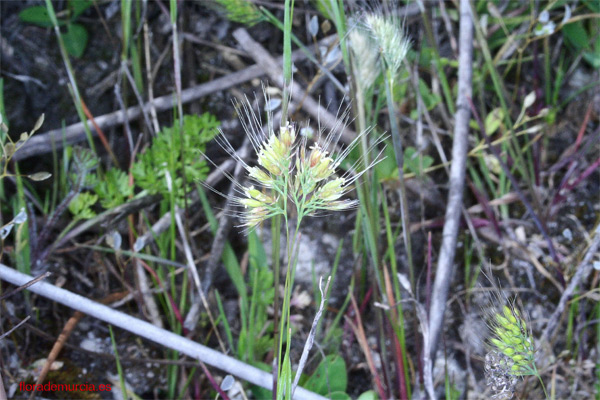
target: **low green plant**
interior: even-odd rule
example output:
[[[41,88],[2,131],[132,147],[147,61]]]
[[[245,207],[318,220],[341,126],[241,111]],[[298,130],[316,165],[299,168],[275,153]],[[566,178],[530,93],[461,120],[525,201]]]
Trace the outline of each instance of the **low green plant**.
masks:
[[[433,165],[434,160],[431,156],[425,155],[422,156],[422,161],[419,160],[420,153],[413,146],[409,146],[404,149],[403,165],[404,173],[413,175],[414,176],[422,176],[424,171],[425,171]],[[380,180],[381,181],[392,179],[397,180],[398,178],[398,167],[393,149],[390,147],[386,147],[384,154],[385,158],[377,165],[375,169]]]
[[[0,140],[0,148],[1,152],[0,157],[0,180],[7,177],[16,175],[8,172],[8,167],[10,162],[14,155],[20,148],[24,146],[29,139],[36,131],[40,129],[44,121],[44,114],[41,115],[36,122],[33,129],[29,132],[25,132],[21,133],[18,140],[15,143],[8,134],[8,126],[2,121],[2,116],[0,113]],[[40,172],[24,176],[34,181],[39,181],[47,179],[52,175],[46,172]]]
[[[103,179],[98,179],[98,175],[94,175],[94,179],[93,190],[100,200],[101,206],[105,209],[111,209],[124,203],[133,193],[133,186],[129,186],[129,178],[125,172],[117,168],[110,168],[104,175]]]
[[[8,126],[4,123],[2,113],[0,113],[0,182],[7,177],[13,177],[16,179],[18,195],[13,206],[17,215],[5,224],[0,221],[0,258],[2,257],[4,246],[4,240],[10,233],[14,226],[22,225],[25,229],[20,229],[24,234],[17,236],[17,247],[20,247],[20,236],[27,236],[27,225],[23,225],[27,220],[27,215],[23,201],[22,180],[23,176],[33,181],[40,181],[45,180],[51,177],[50,173],[44,171],[26,175],[22,175],[18,173],[18,168],[16,173],[9,172],[8,168],[11,160],[15,154],[43,124],[44,118],[44,113],[39,117],[31,131],[21,133],[17,142],[13,141],[8,134]],[[18,253],[17,257],[22,257]]]
[[[68,208],[75,220],[89,219],[94,217],[97,215],[93,208],[96,203],[98,199],[98,195],[88,192],[84,192],[76,195],[71,201],[68,206]]]
[[[172,187],[176,202],[181,205],[185,195],[193,189],[196,182],[205,180],[208,170],[205,161],[199,159],[204,155],[206,144],[217,134],[220,123],[214,116],[208,113],[200,115],[186,115],[183,119],[183,133],[179,134],[179,121],[175,121],[172,127],[163,128],[157,135],[148,149],[138,157],[131,170],[136,185],[150,194],[159,193],[168,198],[171,193],[166,175],[168,170],[171,175]]]
[[[185,115],[183,125],[183,135],[179,135],[177,120],[172,127],[165,127],[154,139],[149,148],[142,154],[138,158],[131,169],[131,173],[134,179],[134,186],[129,185],[129,176],[123,171],[115,167],[107,170],[104,174],[96,173],[88,175],[84,189],[89,188],[88,192],[82,192],[73,199],[69,205],[69,209],[76,219],[88,219],[96,216],[95,208],[98,202],[103,209],[110,209],[125,203],[129,197],[136,193],[151,194],[160,194],[168,200],[173,193],[175,201],[179,205],[183,204],[184,198],[193,189],[196,182],[204,180],[208,171],[205,161],[199,159],[203,156],[206,145],[215,135],[218,131],[219,122],[213,115],[206,113],[201,115]],[[183,148],[183,157],[179,157],[181,148]]]
[[[340,399],[351,399],[345,392],[347,388],[348,380],[346,364],[343,358],[338,355],[328,355],[321,361],[312,375],[300,380],[301,385],[305,388],[328,398]]]
[[[68,191],[65,197],[57,209],[62,209],[62,203],[66,202],[67,207],[76,220],[95,218],[96,213],[93,208],[98,199],[98,195],[86,190],[91,188],[99,181],[94,172],[98,165],[98,160],[90,149],[79,147],[76,147],[67,149],[68,157]]]
[[[66,32],[61,32],[61,36],[68,54],[75,57],[80,58],[83,54],[87,45],[88,39],[88,33],[85,27],[75,21],[80,15],[93,5],[93,0],[71,0],[67,2],[67,8],[62,12],[57,14],[58,20],[58,25],[65,28]],[[54,26],[46,6],[32,6],[24,9],[19,13],[19,19],[24,22],[39,26],[45,28]]]

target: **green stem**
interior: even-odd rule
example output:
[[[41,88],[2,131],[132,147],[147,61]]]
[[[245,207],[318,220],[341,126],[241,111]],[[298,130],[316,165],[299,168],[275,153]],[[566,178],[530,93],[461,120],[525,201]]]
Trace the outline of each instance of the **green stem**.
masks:
[[[284,290],[284,296],[281,313],[277,359],[278,359],[277,394],[277,398],[282,398],[281,394],[284,389],[288,394],[291,389],[291,373],[284,373],[285,370],[289,370],[290,366],[286,364],[290,363],[289,357],[282,358],[284,338],[289,337],[290,321],[290,306],[293,283],[294,283],[297,260],[295,249],[297,245],[301,220],[301,216],[299,215],[293,235],[290,235],[289,219],[284,214],[285,225],[288,238],[287,243],[287,263],[286,276]],[[285,382],[281,383],[282,376],[285,376]],[[286,340],[286,347],[289,347],[289,340]]]
[[[539,381],[543,390],[544,394],[546,399],[550,399],[541,376],[537,370],[537,366],[536,368],[534,364],[535,372],[535,374]]]
[[[404,162],[402,140],[400,136],[399,127],[397,122],[393,100],[393,85],[394,79],[392,70],[387,70],[385,76],[385,83],[388,112],[392,134],[393,146],[396,158],[399,176],[401,214],[403,229],[403,234],[405,249],[406,249],[411,285],[414,290],[415,286],[410,231],[410,219],[408,213],[408,204],[406,196],[406,191],[403,168]]]
[[[274,346],[273,353],[276,358],[275,362],[278,362],[278,357],[280,345],[278,328],[279,330],[279,294],[280,270],[280,253],[281,231],[281,215],[278,215],[273,218],[272,227],[272,258],[274,277],[274,333]],[[273,396],[275,396],[277,387],[277,377],[279,369],[277,366],[277,369],[273,371]]]
[[[284,27],[283,34],[284,32],[283,49],[283,84],[282,107],[282,116],[280,126],[285,126],[288,120],[288,107],[291,94],[292,74],[291,45],[291,24],[292,24],[294,0],[285,0],[284,17]]]
[[[365,102],[364,93],[362,88],[360,84],[357,83],[355,92],[356,96],[358,118],[359,132],[364,132],[366,129]],[[361,137],[361,145],[362,155],[364,163],[365,170],[369,164],[369,157],[368,150],[367,135],[362,134]],[[365,178],[365,181],[368,181],[368,174],[364,174]]]

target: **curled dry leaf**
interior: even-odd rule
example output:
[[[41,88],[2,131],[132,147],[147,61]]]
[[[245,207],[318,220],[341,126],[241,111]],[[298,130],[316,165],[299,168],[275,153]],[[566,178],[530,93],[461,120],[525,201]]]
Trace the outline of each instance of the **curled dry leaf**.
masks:
[[[4,153],[3,157],[7,159],[11,158],[14,153],[15,153],[16,149],[13,143],[7,143],[4,147]]]
[[[39,172],[26,176],[30,179],[34,181],[42,181],[47,179],[51,177],[53,175],[52,174],[47,172],[41,171],[43,172]]]
[[[533,105],[536,99],[536,95],[535,91],[531,91],[526,97],[525,96],[523,108],[526,109]]]
[[[36,131],[40,129],[44,121],[45,115],[46,114],[41,114],[37,121],[36,122],[34,127],[30,134],[32,134]]]

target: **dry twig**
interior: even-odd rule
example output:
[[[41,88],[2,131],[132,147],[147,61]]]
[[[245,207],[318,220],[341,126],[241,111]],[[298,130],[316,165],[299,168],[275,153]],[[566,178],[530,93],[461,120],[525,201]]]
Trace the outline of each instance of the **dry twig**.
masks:
[[[549,318],[545,329],[541,337],[541,341],[543,342],[549,338],[554,332],[557,326],[559,318],[564,311],[568,300],[569,300],[579,285],[587,279],[592,269],[592,257],[597,253],[600,246],[600,225],[598,225],[595,230],[594,237],[582,261],[577,267],[577,271],[562,294],[558,304],[554,312]]]
[[[326,298],[329,288],[331,280],[331,276],[329,276],[327,280],[326,285],[324,291],[322,288],[322,276],[319,282],[319,289],[321,293],[321,300],[319,308],[314,318],[309,335],[304,347],[296,374],[292,387],[292,398],[297,387],[299,380],[305,365],[311,348],[314,342],[317,327],[320,320],[327,300]]]
[[[45,282],[39,282],[29,287],[30,291],[81,312],[154,342],[161,346],[165,346],[194,358],[199,359],[208,365],[213,366],[263,388],[271,389],[272,385],[271,375],[266,372],[186,338],[169,331],[157,327],[149,323],[83,297]],[[0,264],[0,279],[16,285],[21,285],[30,281],[32,277],[21,273],[3,264]],[[297,388],[295,399],[314,399],[323,400],[326,398],[302,388]]]
[[[53,142],[56,150],[61,149],[64,142],[68,145],[80,142],[86,139],[84,124],[80,122],[64,128],[55,129],[32,137],[27,142],[12,158],[17,161],[37,155],[48,153],[53,150],[52,144]],[[228,89],[264,75],[266,71],[259,65],[253,65],[245,69],[181,91],[181,103],[185,104],[220,91]],[[125,113],[120,110],[94,118],[99,129],[104,129],[123,124],[125,120],[131,121],[140,118],[144,112],[149,110],[153,113],[172,109],[173,103],[173,93],[156,98],[152,102],[145,103],[143,109],[139,106],[128,107]],[[299,60],[305,56],[300,49],[292,53],[292,60]],[[318,45],[326,45],[332,42],[336,35],[332,35],[321,40]],[[97,134],[90,122],[88,124],[93,133]]]
[[[443,231],[443,238],[439,257],[429,313],[429,328],[430,336],[424,340],[429,340],[430,356],[434,360],[441,331],[448,293],[449,286],[452,280],[456,242],[461,214],[466,164],[468,127],[470,116],[470,111],[468,100],[471,96],[472,59],[473,39],[473,24],[469,0],[460,0],[460,9],[459,56],[457,109],[455,117],[455,123],[449,186],[450,187]]]

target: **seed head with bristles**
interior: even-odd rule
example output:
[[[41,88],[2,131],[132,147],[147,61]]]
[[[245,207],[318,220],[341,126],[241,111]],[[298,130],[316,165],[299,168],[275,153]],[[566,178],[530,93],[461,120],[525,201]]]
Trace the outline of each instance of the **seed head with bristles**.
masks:
[[[373,40],[366,29],[362,25],[358,25],[349,32],[349,40],[353,64],[353,70],[357,84],[365,92],[373,85],[380,71],[378,65],[379,54],[373,46]]]
[[[370,13],[365,15],[364,20],[364,25],[370,33],[372,38],[377,46],[384,64],[385,69],[395,75],[398,71],[402,63],[410,48],[410,40],[406,37],[403,24],[397,16],[391,15],[383,15],[376,13]]]
[[[518,377],[530,375],[539,377],[535,361],[535,352],[532,335],[522,314],[518,309],[514,300],[495,312],[491,313],[488,320],[493,336],[489,340],[490,350],[487,354],[485,360],[486,383],[496,392],[492,399],[511,399]]]
[[[533,341],[524,319],[513,303],[504,306],[501,312],[496,313],[491,324],[495,337],[490,339],[491,344],[500,352],[504,354],[511,359],[514,363],[511,368],[514,375],[522,376],[527,375],[535,375],[535,362]]]
[[[234,181],[239,196],[233,197],[232,201],[243,209],[239,214],[242,220],[242,226],[250,231],[262,222],[276,215],[287,215],[292,206],[299,220],[308,215],[317,215],[323,212],[344,210],[356,207],[358,201],[342,199],[351,189],[355,181],[364,173],[380,161],[380,156],[358,173],[356,167],[362,164],[362,159],[347,167],[347,172],[341,176],[336,175],[336,171],[367,132],[361,133],[343,150],[333,155],[327,150],[335,147],[348,120],[348,109],[337,120],[342,121],[323,138],[321,130],[315,143],[309,146],[306,137],[300,137],[292,123],[281,126],[276,135],[272,120],[273,116],[269,113],[264,134],[261,120],[252,111],[249,104],[243,104],[246,116],[242,120],[242,124],[257,155],[257,166],[250,166],[238,155],[222,133],[216,139],[220,146],[243,165],[252,184],[245,186]],[[384,140],[381,138],[372,144],[372,148],[376,147]]]

